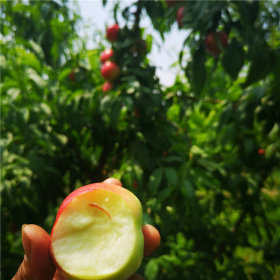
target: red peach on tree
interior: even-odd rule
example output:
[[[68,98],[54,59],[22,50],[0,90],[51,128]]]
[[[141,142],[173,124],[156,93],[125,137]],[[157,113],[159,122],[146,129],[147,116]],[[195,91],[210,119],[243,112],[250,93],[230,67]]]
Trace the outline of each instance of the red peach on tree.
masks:
[[[75,76],[75,70],[72,70],[70,74],[69,75],[69,79],[74,82],[76,81]]]
[[[133,184],[133,188],[136,189],[138,188],[138,184],[136,180],[134,180]]]
[[[167,7],[169,8],[175,5],[181,1],[175,0],[165,0]]]
[[[177,20],[179,29],[181,29],[183,27],[182,20],[184,17],[185,16],[184,11],[184,7],[180,7],[177,12]]]
[[[113,24],[115,25],[112,25],[108,27],[107,26],[106,35],[107,40],[111,42],[115,42],[117,39],[118,33],[120,28],[119,28],[118,24]]]
[[[147,44],[145,40],[141,39],[137,39],[133,45],[131,49],[131,52],[136,52],[142,55],[144,55],[147,51]]]
[[[112,84],[107,81],[104,83],[104,84],[102,89],[104,93],[105,92],[111,90],[113,88],[113,84]]]
[[[114,81],[119,77],[120,73],[120,69],[117,64],[114,63],[110,61],[106,61],[103,65],[101,69],[101,74],[106,80],[110,82],[110,83]]]
[[[140,116],[139,112],[137,108],[135,108],[134,111],[135,118],[139,118]]]
[[[216,40],[216,37],[214,33],[212,32],[210,33],[209,33],[204,42],[204,45],[207,52],[211,55],[217,58],[222,51],[222,50]],[[228,43],[228,36],[225,32],[221,31],[222,32],[217,32],[217,36],[223,49],[227,47]]]
[[[100,59],[102,64],[103,64],[107,61],[110,60],[110,59],[113,55],[113,50],[111,49],[108,49],[104,50],[101,54]]]

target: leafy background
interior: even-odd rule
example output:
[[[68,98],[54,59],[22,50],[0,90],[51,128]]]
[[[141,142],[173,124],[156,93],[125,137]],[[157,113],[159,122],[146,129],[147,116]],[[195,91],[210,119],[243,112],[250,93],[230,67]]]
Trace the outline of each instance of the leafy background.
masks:
[[[1,3],[1,157],[2,165],[1,188],[1,234],[2,248],[1,279],[11,279],[22,260],[21,225],[25,223],[39,224],[50,233],[60,202],[73,190],[84,185],[111,177],[119,178],[125,187],[136,194],[143,204],[144,223],[153,224],[161,233],[162,243],[155,253],[144,260],[138,272],[148,280],[159,279],[280,279],[280,167],[280,131],[280,57],[279,2],[237,1],[201,1],[177,2],[169,8],[164,1],[138,1],[122,10],[115,4],[114,8],[115,22],[121,17],[128,23],[119,32],[117,41],[112,44],[116,62],[123,70],[112,91],[102,92],[103,79],[100,73],[100,55],[105,46],[102,39],[96,49],[86,49],[86,41],[77,36],[76,29],[82,18],[69,9],[67,1],[9,1]],[[162,37],[170,31],[178,9],[181,5],[186,10],[182,26],[190,31],[174,67],[181,67],[174,84],[168,88],[161,86],[155,74],[156,68],[152,66],[144,53],[132,53],[131,49],[138,38],[145,38],[150,53],[154,38],[141,27],[141,19],[149,17],[154,28]],[[229,34],[229,44],[219,58],[212,58],[205,50],[203,42],[208,32],[222,30]],[[68,79],[71,70],[75,71],[75,82]],[[265,154],[259,153],[259,149],[265,149]]]

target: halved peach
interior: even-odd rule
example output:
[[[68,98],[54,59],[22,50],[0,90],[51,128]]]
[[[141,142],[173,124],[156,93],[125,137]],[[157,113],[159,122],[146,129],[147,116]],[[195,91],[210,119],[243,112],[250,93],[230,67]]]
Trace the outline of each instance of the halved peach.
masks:
[[[101,183],[97,184],[93,184],[77,189],[66,198],[60,207],[51,234],[51,255],[57,267],[66,278],[71,279],[92,279],[120,280],[129,278],[140,266],[143,256],[144,240],[142,230],[142,207],[140,202],[135,195],[123,188],[116,185]]]

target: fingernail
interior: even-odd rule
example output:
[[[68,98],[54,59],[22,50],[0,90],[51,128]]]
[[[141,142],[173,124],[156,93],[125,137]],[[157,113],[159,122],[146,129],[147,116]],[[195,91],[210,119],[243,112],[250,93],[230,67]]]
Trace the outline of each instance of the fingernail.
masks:
[[[31,242],[27,235],[25,231],[27,226],[29,225],[25,224],[22,227],[22,240],[23,246],[27,259],[30,259],[31,257]]]

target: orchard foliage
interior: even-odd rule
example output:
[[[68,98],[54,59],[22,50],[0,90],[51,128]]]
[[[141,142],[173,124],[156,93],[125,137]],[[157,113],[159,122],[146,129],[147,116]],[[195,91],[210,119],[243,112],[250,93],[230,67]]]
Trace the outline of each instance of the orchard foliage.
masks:
[[[167,1],[139,1],[121,10],[119,2],[114,8],[115,24],[121,16],[126,23],[120,26],[116,39],[110,43],[114,55],[109,59],[121,69],[120,76],[115,80],[113,88],[103,92],[100,56],[105,49],[105,34],[97,49],[88,50],[84,41],[75,34],[81,18],[69,10],[66,1],[8,1],[1,4],[2,21],[1,28],[1,125],[2,129],[1,146],[2,174],[1,190],[2,250],[2,279],[11,279],[22,259],[21,224],[34,222],[50,232],[59,205],[69,192],[83,185],[101,181],[112,176],[121,180],[124,187],[134,192],[143,204],[144,222],[156,226],[162,235],[162,244],[150,258],[145,259],[139,271],[147,280],[162,279],[274,279],[280,278],[280,193],[280,130],[280,57],[279,2],[235,1]],[[155,74],[156,69],[147,58],[153,44],[153,38],[141,26],[141,19],[149,17],[154,28],[162,37],[169,32],[176,19],[177,11],[184,6],[180,27],[188,29],[189,33],[178,56],[178,64],[182,70],[171,87],[163,88]],[[228,35],[228,44],[216,58],[206,52],[205,39],[210,32],[216,34],[222,30]]]

